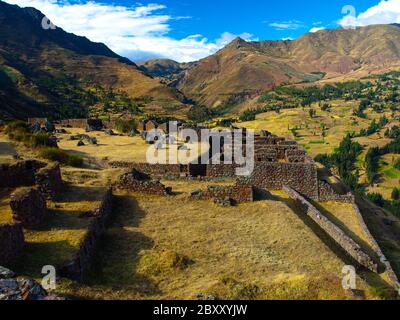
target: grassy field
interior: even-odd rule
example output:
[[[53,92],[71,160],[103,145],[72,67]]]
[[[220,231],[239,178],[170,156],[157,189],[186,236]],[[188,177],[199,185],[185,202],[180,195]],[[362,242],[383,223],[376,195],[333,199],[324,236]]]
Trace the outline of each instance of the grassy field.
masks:
[[[316,116],[311,118],[309,114],[309,108],[301,108],[281,110],[279,114],[273,111],[257,115],[256,120],[248,122],[238,123],[238,126],[256,130],[267,130],[276,135],[286,137],[290,139],[295,140],[306,149],[308,153],[312,156],[323,153],[332,153],[339,145],[344,136],[350,132],[358,132],[362,129],[366,129],[374,118],[377,120],[384,114],[379,114],[370,109],[366,110],[367,119],[359,118],[353,115],[353,111],[357,108],[357,103],[350,101],[335,100],[330,102],[331,106],[330,112],[321,110],[318,104],[314,104],[312,107],[316,112]],[[382,136],[372,136],[365,138],[359,138],[362,145],[369,146],[375,143],[386,144]],[[326,124],[326,137],[322,135],[321,123]],[[296,136],[293,135],[293,128],[296,132]]]
[[[95,172],[88,170],[75,171],[69,172],[67,168],[63,168],[64,170],[63,178],[66,183],[64,190],[54,202],[48,202],[48,211],[43,225],[37,230],[24,230],[26,245],[24,250],[15,269],[20,274],[31,276],[35,278],[40,278],[41,268],[46,265],[50,265],[59,266],[73,258],[92,218],[85,215],[98,206],[105,191],[104,187],[96,183],[97,176]],[[80,179],[85,180],[84,184],[79,182]],[[0,217],[5,215],[4,211]]]
[[[60,134],[56,136],[60,139],[59,147],[72,154],[75,154],[83,157],[87,159],[95,157],[100,160],[105,158],[112,161],[143,162],[147,162],[146,154],[149,149],[152,154],[157,154],[155,147],[148,144],[139,136],[133,137],[116,135],[112,136],[107,135],[103,132],[94,132],[86,133],[84,129],[70,128],[68,130],[68,134]],[[189,152],[189,162],[195,159],[197,159],[204,145],[193,144],[188,151],[178,150],[178,146],[182,144],[178,140],[178,144],[172,145],[169,146],[178,157],[185,156]],[[77,144],[78,141],[69,140],[69,136],[78,134],[87,134],[92,137],[96,137],[98,141],[98,145],[93,145],[86,143],[86,145],[78,147]],[[164,149],[168,154],[171,149]]]
[[[84,285],[65,280],[61,281],[58,292],[79,298],[100,299],[195,299],[199,293],[225,299],[352,299],[341,287],[342,268],[348,261],[329,248],[329,243],[307,225],[293,210],[285,194],[276,192],[267,199],[230,208],[221,208],[208,201],[189,201],[187,191],[194,187],[202,187],[202,183],[193,182],[188,186],[175,181],[163,181],[177,192],[177,196],[163,197],[126,193],[118,194],[116,217],[105,235],[89,276]],[[368,273],[360,276],[368,279],[369,284],[358,278],[358,288],[365,291],[366,298],[379,298],[374,288],[384,286],[384,281]]]

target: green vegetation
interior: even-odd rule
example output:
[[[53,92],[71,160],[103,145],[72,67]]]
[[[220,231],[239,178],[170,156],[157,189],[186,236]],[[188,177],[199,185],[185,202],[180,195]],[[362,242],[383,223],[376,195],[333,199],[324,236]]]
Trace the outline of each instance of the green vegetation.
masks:
[[[66,152],[57,148],[42,148],[40,151],[40,156],[47,160],[54,161],[67,165],[75,167],[81,167],[83,164],[83,159],[75,155],[70,155]]]
[[[115,127],[118,131],[126,134],[137,130],[138,126],[138,124],[136,120],[121,120],[121,119],[116,121]]]
[[[198,122],[196,123],[203,122],[209,120],[213,117],[213,111],[208,108],[204,106],[192,106],[188,112],[187,115],[188,119],[194,122]]]

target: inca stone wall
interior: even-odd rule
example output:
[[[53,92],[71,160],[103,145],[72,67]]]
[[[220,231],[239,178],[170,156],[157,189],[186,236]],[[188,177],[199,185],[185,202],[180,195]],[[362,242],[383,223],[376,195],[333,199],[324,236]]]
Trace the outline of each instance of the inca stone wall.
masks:
[[[84,129],[87,127],[88,123],[87,119],[65,119],[67,120],[62,120],[60,121],[60,125],[66,127],[79,128]]]
[[[29,229],[34,229],[40,227],[46,214],[47,207],[45,198],[38,189],[30,187],[26,188],[21,188],[14,192],[11,196],[10,206],[13,214],[13,218],[16,222],[20,222],[24,228]]]
[[[354,196],[350,193],[346,195],[341,195],[336,192],[327,182],[320,180],[318,185],[319,191],[319,202],[334,201],[346,203],[354,203]]]
[[[207,190],[196,193],[192,196],[192,198],[204,200],[207,200],[215,198],[225,199],[228,198],[234,201],[234,203],[239,203],[250,202],[254,201],[254,190],[253,186],[247,184],[243,184],[238,182],[233,186],[208,186]]]
[[[24,238],[23,229],[21,224],[0,224],[0,266],[11,267],[15,263],[25,244]]]
[[[136,163],[120,161],[113,161],[108,164],[110,168],[121,168],[132,169],[134,168],[140,171],[152,176],[163,177],[179,177],[183,175],[188,175],[188,165],[172,164],[158,164],[140,163]]]
[[[367,254],[366,254],[356,242],[348,236],[337,226],[322,214],[309,202],[302,196],[297,192],[291,188],[285,186],[284,189],[287,193],[291,199],[295,200],[299,205],[304,212],[322,229],[350,256],[362,266],[374,272],[378,273],[378,266],[376,262]]]
[[[146,174],[139,171],[133,168],[132,171],[124,174],[120,176],[118,181],[115,186],[118,189],[125,190],[133,192],[143,192],[147,194],[158,195],[162,196],[171,194],[171,189],[164,186],[160,181],[151,179],[151,177]]]
[[[256,187],[269,189],[272,190],[280,190],[285,186],[289,186],[304,195],[312,199],[318,200],[318,184],[317,171],[315,165],[312,163],[275,163],[261,162],[256,164],[253,173],[248,179],[248,183]]]
[[[37,170],[45,166],[47,164],[34,160],[25,160],[10,164],[0,164],[0,188],[11,188],[16,187],[33,185],[35,182],[35,174]]]
[[[112,213],[113,201],[113,197],[112,188],[109,188],[103,198],[100,206],[92,211],[94,218],[91,222],[81,243],[74,259],[63,266],[59,268],[59,274],[64,277],[79,281],[83,280],[85,274],[91,262],[91,260],[101,237],[105,230],[107,222]]]
[[[63,185],[60,167],[59,163],[54,163],[48,165],[45,167],[38,170],[35,175],[35,181],[38,188],[41,193],[48,199],[54,200],[59,193],[62,189]]]

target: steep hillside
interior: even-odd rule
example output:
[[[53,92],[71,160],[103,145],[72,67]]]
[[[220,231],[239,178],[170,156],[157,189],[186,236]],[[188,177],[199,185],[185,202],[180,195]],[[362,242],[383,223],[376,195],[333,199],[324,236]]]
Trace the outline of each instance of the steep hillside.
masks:
[[[101,104],[101,100],[96,93],[101,88],[102,93],[108,90],[125,91],[130,98],[140,100],[146,97],[146,101],[152,100],[152,103],[180,104],[177,91],[170,89],[159,81],[146,75],[132,62],[117,55],[103,44],[92,42],[85,38],[68,33],[59,28],[46,30],[42,28],[43,13],[33,8],[22,9],[17,6],[13,6],[0,1],[0,111],[3,116],[22,118],[31,115],[49,115],[54,117],[73,116],[80,116],[85,114],[88,108],[96,104]]]
[[[349,30],[341,29],[319,31],[315,33],[308,33],[298,39],[291,41],[273,41],[247,42],[238,38],[217,53],[200,61],[195,66],[184,72],[177,86],[185,95],[208,106],[227,106],[237,104],[250,97],[256,96],[261,92],[281,84],[314,82],[323,79],[323,81],[339,81],[345,79],[358,79],[372,73],[379,73],[398,68],[400,64],[400,25],[376,25]]]

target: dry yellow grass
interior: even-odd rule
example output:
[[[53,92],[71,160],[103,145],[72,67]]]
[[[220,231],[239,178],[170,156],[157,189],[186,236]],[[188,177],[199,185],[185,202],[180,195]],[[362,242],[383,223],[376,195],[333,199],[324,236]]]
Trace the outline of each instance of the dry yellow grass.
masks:
[[[275,193],[273,199],[244,204],[230,208],[221,208],[208,201],[191,201],[185,193],[169,197],[162,197],[139,194],[121,193],[118,197],[115,221],[107,231],[86,285],[62,280],[58,292],[80,298],[103,299],[195,299],[198,293],[217,295],[220,299],[350,299],[349,295],[341,288],[342,268],[345,264],[292,210],[286,203],[286,199],[278,197],[280,193]],[[173,185],[182,192],[187,190],[170,180],[169,185]],[[367,289],[367,285],[359,279],[359,289]],[[377,297],[366,290],[367,299]],[[192,181],[191,188],[202,186]]]
[[[64,134],[56,135],[61,139],[58,144],[60,148],[65,150],[70,153],[82,156],[85,158],[94,158],[101,159],[106,158],[112,161],[122,161],[142,163],[147,161],[146,154],[150,147],[151,153],[156,155],[157,151],[153,145],[146,144],[144,140],[139,136],[133,137],[116,135],[112,136],[107,135],[103,132],[90,132],[88,135],[96,137],[98,141],[98,145],[94,145],[86,144],[85,146],[77,147],[77,141],[68,140],[71,135],[83,134],[87,134],[83,129],[72,128],[68,129],[69,135]],[[185,156],[189,150],[189,157],[188,162],[198,158],[202,150],[206,150],[204,144],[202,145],[193,144],[188,151],[178,150],[179,143],[175,145],[171,145],[170,148],[180,157]],[[167,156],[170,150],[167,150]],[[164,151],[163,149],[158,152]]]
[[[4,135],[0,133],[0,163],[6,163],[14,161],[12,156],[16,154],[16,151],[14,147],[7,137]]]
[[[105,191],[104,187],[96,183],[96,172],[89,170],[82,170],[78,171],[74,168],[72,173],[65,167],[63,177],[67,184],[65,188],[56,201],[52,202],[48,202],[48,212],[45,220],[42,226],[37,230],[24,230],[25,235],[26,245],[24,250],[15,269],[19,274],[35,277],[40,277],[42,266],[49,265],[59,266],[73,258],[92,218],[84,215],[97,207]],[[79,179],[85,180],[85,183],[79,183]],[[76,181],[73,177],[77,177]]]

